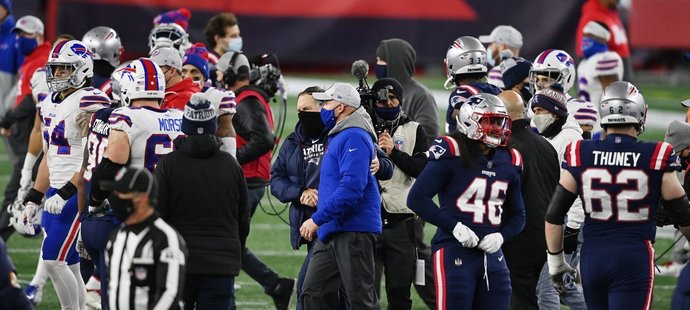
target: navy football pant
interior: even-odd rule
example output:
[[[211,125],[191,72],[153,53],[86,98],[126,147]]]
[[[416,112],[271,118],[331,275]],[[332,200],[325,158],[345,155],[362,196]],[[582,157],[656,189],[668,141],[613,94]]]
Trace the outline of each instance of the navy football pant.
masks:
[[[434,276],[435,280],[437,309],[509,309],[511,286],[509,272],[501,249],[492,255],[476,249],[466,249],[460,243],[438,249],[434,254]]]
[[[651,309],[652,297],[654,274],[654,250],[650,241],[601,246],[591,246],[585,241],[582,247],[581,261],[580,265],[585,301],[589,310],[608,309]]]
[[[683,269],[678,279],[677,285],[674,292],[672,300],[672,309],[677,310],[690,309],[690,269],[687,264]]]

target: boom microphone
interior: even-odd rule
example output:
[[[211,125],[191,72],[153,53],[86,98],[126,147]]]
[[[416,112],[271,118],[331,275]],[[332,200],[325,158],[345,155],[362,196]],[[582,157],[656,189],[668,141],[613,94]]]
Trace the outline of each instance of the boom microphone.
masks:
[[[363,80],[367,77],[369,69],[369,66],[367,62],[363,60],[357,60],[352,63],[351,72],[358,80]]]

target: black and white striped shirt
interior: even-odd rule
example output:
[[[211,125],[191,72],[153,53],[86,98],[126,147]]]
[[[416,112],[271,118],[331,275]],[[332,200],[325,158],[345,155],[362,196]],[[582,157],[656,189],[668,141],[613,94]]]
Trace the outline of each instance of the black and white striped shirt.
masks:
[[[185,273],[185,264],[188,251],[183,238],[170,226],[155,214],[143,222],[128,226],[122,225],[111,237],[107,245],[106,263],[109,273],[108,298],[110,309],[183,309],[182,301]]]

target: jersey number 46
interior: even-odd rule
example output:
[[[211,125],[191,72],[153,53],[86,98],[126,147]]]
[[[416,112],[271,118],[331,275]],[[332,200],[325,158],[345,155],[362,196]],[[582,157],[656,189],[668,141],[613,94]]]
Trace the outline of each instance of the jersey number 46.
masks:
[[[494,181],[491,185],[490,191],[488,191],[488,183],[486,178],[476,177],[455,203],[461,212],[472,214],[473,223],[478,224],[483,224],[486,218],[491,225],[496,226],[501,225],[501,215],[503,211],[502,207],[508,187],[508,183],[503,181]]]

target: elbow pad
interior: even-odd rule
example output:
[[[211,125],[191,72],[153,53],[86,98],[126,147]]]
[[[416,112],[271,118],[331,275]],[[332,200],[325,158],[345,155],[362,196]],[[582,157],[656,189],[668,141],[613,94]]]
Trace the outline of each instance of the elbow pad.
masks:
[[[236,157],[236,138],[234,137],[224,137],[220,139],[222,143],[222,144],[220,148],[221,150],[226,152],[230,154],[234,157]]]
[[[113,180],[118,171],[125,165],[112,162],[109,158],[104,157],[100,163],[97,167],[95,172],[92,177],[91,191],[89,197],[89,205],[98,205],[108,197],[108,193],[100,188],[100,182],[104,180]]]
[[[552,197],[545,215],[545,221],[552,224],[557,225],[563,225],[565,222],[565,218],[567,213],[578,195],[573,193],[569,191],[559,184],[556,189]]]
[[[684,227],[690,226],[690,202],[687,196],[683,196],[675,199],[669,200],[665,200],[662,202],[664,209],[664,211],[670,220],[675,224],[679,226]]]

